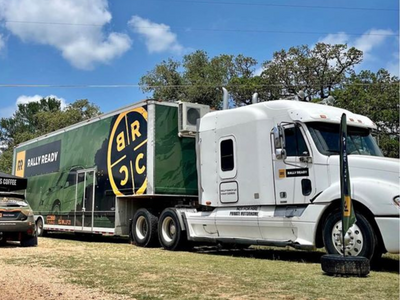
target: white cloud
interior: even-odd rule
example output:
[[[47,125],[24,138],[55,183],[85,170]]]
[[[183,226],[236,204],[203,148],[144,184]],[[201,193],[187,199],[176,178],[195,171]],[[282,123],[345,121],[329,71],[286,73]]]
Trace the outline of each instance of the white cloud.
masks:
[[[16,108],[18,104],[26,104],[32,102],[37,102],[44,98],[46,98],[44,99],[54,98],[60,101],[61,103],[61,109],[65,109],[66,108],[68,104],[66,103],[65,99],[59,97],[55,95],[49,95],[45,97],[38,95],[30,96],[22,95],[18,97],[15,104],[15,108]]]
[[[182,45],[180,45],[177,39],[177,35],[171,31],[170,26],[160,23],[154,23],[147,19],[142,18],[138,16],[133,16],[128,23],[131,27],[134,32],[139,34],[144,37],[147,48],[150,53],[158,53],[167,51],[176,53],[180,54],[184,50]]]
[[[319,40],[319,42],[327,44],[344,44],[348,43],[349,39],[350,39],[348,35],[347,34],[343,32],[338,32],[340,33],[333,34],[329,34],[325,37],[324,38]]]
[[[17,110],[17,106],[20,104],[26,104],[32,102],[37,102],[44,98],[46,99],[50,98],[54,98],[60,101],[61,103],[61,109],[65,109],[68,105],[67,101],[63,98],[59,97],[55,95],[49,95],[44,97],[40,95],[29,96],[25,95],[22,95],[18,97],[13,106],[3,107],[0,108],[0,118],[6,118],[11,117],[16,110]]]
[[[354,47],[358,49],[363,51],[363,56],[364,60],[374,60],[374,56],[372,54],[373,50],[382,45],[387,39],[392,37],[393,31],[389,30],[375,29],[371,29],[367,31],[361,36],[357,38],[350,36],[344,32],[340,32],[335,34],[330,34],[323,38],[319,40],[319,42],[331,44],[348,44],[349,47]]]
[[[371,55],[371,51],[376,47],[382,45],[385,40],[390,36],[387,36],[394,33],[390,30],[380,30],[372,29],[368,31],[365,34],[358,38],[354,41],[354,47],[363,51],[364,55],[364,59],[372,59]]]
[[[111,14],[108,10],[108,2],[105,0],[50,0],[15,0],[11,1],[7,0],[0,0],[0,20],[8,21],[4,25],[11,33],[17,36],[23,41],[53,46],[59,50],[64,58],[68,60],[75,67],[81,69],[92,69],[98,63],[108,63],[115,58],[120,56],[126,52],[131,46],[132,42],[128,35],[119,33],[111,32],[107,37],[102,30],[103,26],[110,22],[112,18]],[[60,25],[61,23],[74,24],[79,25]]]
[[[45,97],[38,95],[30,96],[22,95],[17,98],[17,99],[14,105],[13,106],[1,107],[0,110],[0,118],[6,118],[11,117],[16,110],[18,105],[21,104],[26,104],[32,102],[37,102],[44,98],[46,99],[50,98],[54,98],[60,101],[61,103],[61,109],[65,109],[68,105],[68,104],[65,99],[62,98],[55,95],[49,95]]]

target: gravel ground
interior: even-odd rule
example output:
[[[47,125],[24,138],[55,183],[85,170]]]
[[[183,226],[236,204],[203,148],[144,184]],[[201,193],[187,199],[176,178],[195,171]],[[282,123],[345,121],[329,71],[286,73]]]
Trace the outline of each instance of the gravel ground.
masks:
[[[86,300],[90,299],[103,300],[132,300],[132,298],[126,297],[119,295],[109,294],[97,289],[89,289],[79,285],[75,285],[65,282],[60,271],[53,268],[46,268],[36,265],[34,266],[29,264],[16,266],[5,263],[0,259],[0,300],[17,300],[21,299],[28,300],[65,300],[77,299]],[[14,245],[9,245],[4,247],[0,247],[0,258],[13,257],[18,259],[19,255],[23,259],[28,250],[31,254],[38,253],[47,250],[40,247],[28,248],[24,248]]]

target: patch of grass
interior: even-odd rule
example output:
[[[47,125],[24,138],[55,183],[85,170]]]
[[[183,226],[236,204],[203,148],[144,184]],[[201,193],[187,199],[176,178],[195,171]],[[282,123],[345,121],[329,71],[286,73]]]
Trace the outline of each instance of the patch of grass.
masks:
[[[63,239],[40,238],[39,247],[34,251],[29,248],[17,259],[0,257],[4,261],[11,264],[26,264],[26,260],[32,265],[54,268],[62,272],[69,282],[83,286],[103,289],[110,293],[122,294],[142,300],[165,299],[249,299],[280,299],[284,300],[299,299],[399,299],[399,255],[385,255],[382,261],[382,271],[372,271],[367,278],[352,277],[346,278],[331,277],[323,274],[319,261],[323,251],[308,252],[277,248],[261,248],[238,251],[218,251],[214,248],[207,247],[190,252],[171,252],[156,248],[141,248],[122,243],[106,243],[100,240],[94,242]]]

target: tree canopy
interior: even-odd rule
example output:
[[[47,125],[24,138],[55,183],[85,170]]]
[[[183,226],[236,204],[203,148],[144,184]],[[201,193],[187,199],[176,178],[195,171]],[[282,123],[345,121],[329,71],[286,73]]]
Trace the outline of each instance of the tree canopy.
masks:
[[[272,60],[263,63],[264,70],[262,74],[265,84],[270,85],[270,93],[269,100],[282,98],[286,96],[293,95],[301,90],[305,91],[306,99],[310,101],[315,98],[323,99],[328,97],[334,88],[339,86],[349,74],[354,74],[353,66],[362,62],[363,52],[353,47],[348,49],[347,45],[341,44],[332,45],[323,43],[318,43],[312,48],[306,45],[295,47],[291,47],[288,51],[282,50],[274,53]]]
[[[151,92],[154,98],[163,100],[195,102],[209,105],[215,108],[221,108],[222,96],[221,86],[226,86],[230,94],[231,103],[237,106],[251,104],[252,94],[258,92],[260,101],[283,99],[294,96],[301,90],[305,92],[305,101],[321,101],[331,95],[336,99],[335,105],[369,117],[378,125],[378,136],[380,145],[386,156],[399,157],[399,96],[398,92],[399,82],[398,77],[391,77],[387,71],[381,70],[376,73],[369,71],[362,71],[357,75],[353,67],[362,62],[363,56],[362,51],[344,44],[333,45],[322,43],[318,43],[312,47],[302,45],[281,50],[273,53],[272,59],[262,63],[262,72],[256,75],[257,60],[240,54],[236,56],[224,54],[210,58],[205,51],[197,51],[183,57],[182,61],[175,61],[171,59],[162,62],[140,79],[141,88],[145,92]]]
[[[140,83],[144,92],[152,92],[154,98],[158,99],[191,102],[206,104],[216,108],[220,108],[222,96],[221,86],[227,86],[231,83],[232,87],[238,85],[233,81],[243,78],[247,79],[252,78],[257,61],[254,59],[240,55],[236,56],[223,54],[210,59],[206,52],[200,50],[184,56],[182,62],[170,60],[163,61],[141,78]],[[243,89],[241,87],[231,91],[237,94],[237,102],[245,102],[247,97],[243,95]]]
[[[388,71],[382,69],[375,73],[368,71],[362,71],[358,74],[353,74],[345,80],[341,87],[332,92],[335,99],[334,105],[339,107],[344,108],[356,113],[368,116],[371,120],[375,122],[377,126],[377,137],[381,148],[386,156],[395,157],[399,158],[399,134],[400,130],[399,121],[400,118],[399,113],[400,104],[399,103],[399,87],[400,83],[399,78],[390,75]]]
[[[64,109],[61,109],[61,102],[54,98],[44,98],[37,102],[32,102],[25,104],[19,104],[17,109],[11,118],[0,118],[0,148],[3,152],[0,156],[0,170],[7,173],[11,173],[13,152],[13,148],[18,144],[34,138],[79,122],[99,115],[101,113],[98,107],[90,103],[87,99],[78,100],[68,106]]]
[[[283,49],[274,53],[272,59],[262,63],[263,69],[262,74],[255,74],[258,63],[256,59],[240,54],[236,56],[225,54],[210,58],[206,52],[200,50],[184,56],[182,62],[171,60],[163,61],[141,78],[140,83],[144,92],[152,92],[155,99],[195,102],[209,105],[217,108],[221,107],[222,93],[220,88],[225,85],[230,93],[231,99],[237,106],[251,104],[252,93],[258,92],[261,101],[273,100],[295,95],[301,90],[305,92],[307,100],[318,98],[323,99],[329,96],[331,92],[343,82],[347,75],[354,74],[354,66],[362,61],[362,51],[341,44],[335,45],[319,43],[312,48],[306,45],[292,47],[287,51]]]

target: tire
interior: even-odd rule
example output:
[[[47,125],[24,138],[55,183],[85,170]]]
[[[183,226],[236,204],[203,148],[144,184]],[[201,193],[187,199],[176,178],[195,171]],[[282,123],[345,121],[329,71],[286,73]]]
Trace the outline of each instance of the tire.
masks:
[[[380,257],[377,242],[377,238],[373,229],[369,222],[362,214],[356,213],[356,223],[351,227],[346,235],[345,241],[346,247],[346,256],[361,256],[371,260],[376,259]],[[323,231],[323,239],[326,251],[330,254],[343,254],[342,245],[342,235],[341,210],[335,210],[327,217]]]
[[[158,239],[158,235],[157,230],[158,218],[152,214],[149,210],[142,208],[135,213],[132,223],[132,227],[131,230],[134,244],[141,247],[145,247],[156,246]]]
[[[42,237],[46,235],[46,234],[43,228],[43,220],[40,218],[38,218],[36,222],[36,234],[38,237]]]
[[[368,275],[370,271],[370,264],[368,259],[364,257],[356,256],[343,256],[335,254],[329,254],[321,256],[321,267],[323,271],[329,275],[340,276],[357,276],[364,277]]]
[[[182,229],[179,219],[175,210],[167,208],[162,213],[159,220],[158,227],[158,231],[159,241],[161,245],[164,249],[173,251],[187,249],[188,243],[186,233]]]
[[[21,247],[33,247],[38,245],[38,238],[36,234],[34,235],[36,236],[27,236],[22,239],[20,243],[21,245]]]

